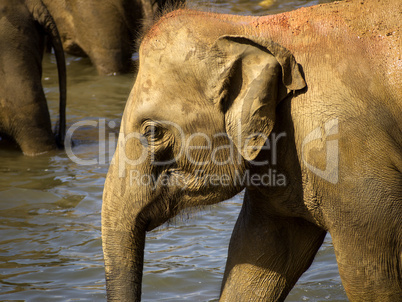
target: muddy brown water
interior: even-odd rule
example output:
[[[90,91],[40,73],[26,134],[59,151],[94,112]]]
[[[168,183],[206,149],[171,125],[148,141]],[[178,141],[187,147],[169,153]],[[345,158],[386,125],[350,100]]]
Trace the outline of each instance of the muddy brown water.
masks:
[[[35,158],[25,157],[15,151],[0,149],[0,301],[105,301],[105,284],[100,229],[101,199],[104,181],[111,155],[113,151],[124,106],[134,80],[134,75],[124,75],[112,77],[100,77],[86,59],[67,56],[68,82],[68,129],[72,137],[73,145],[69,153],[59,151]],[[226,258],[228,242],[241,205],[243,192],[229,200],[210,207],[189,217],[182,217],[171,224],[150,232],[147,237],[143,286],[143,301],[217,301]],[[311,267],[300,279],[286,301],[347,301],[340,279],[330,238],[328,235]],[[226,13],[263,15],[319,3],[319,1],[274,1],[270,9],[264,8],[261,1],[225,1],[205,2],[201,5],[203,9]],[[55,60],[51,54],[44,57],[44,74],[43,81],[51,112],[54,116],[57,111],[58,90]]]

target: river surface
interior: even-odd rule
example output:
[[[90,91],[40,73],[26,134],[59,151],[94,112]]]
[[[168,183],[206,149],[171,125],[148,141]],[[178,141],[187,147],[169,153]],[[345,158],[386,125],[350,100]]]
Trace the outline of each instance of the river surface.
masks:
[[[105,301],[105,286],[101,237],[101,199],[105,177],[114,148],[124,106],[134,80],[134,75],[100,77],[87,59],[67,56],[68,84],[68,127],[73,144],[70,152],[58,151],[34,158],[26,157],[14,150],[0,149],[0,301]],[[194,213],[189,216],[183,215],[170,224],[148,233],[147,238],[143,286],[143,301],[217,301],[227,253],[228,242],[242,202],[243,192],[231,199],[210,207],[199,213]],[[311,267],[300,279],[285,301],[347,301],[340,279],[330,238],[327,236]],[[240,14],[270,14],[319,3],[315,1],[276,0],[268,9],[269,2],[235,0],[229,3],[221,0],[214,2],[203,2],[202,8],[210,11]],[[51,114],[57,117],[58,103],[58,92],[55,59],[51,54],[44,57],[44,75],[43,80]]]

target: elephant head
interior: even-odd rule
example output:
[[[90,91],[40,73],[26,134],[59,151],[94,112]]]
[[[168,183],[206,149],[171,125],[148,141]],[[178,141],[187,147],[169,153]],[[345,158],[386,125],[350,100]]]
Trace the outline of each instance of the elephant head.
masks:
[[[0,58],[2,62],[0,72],[0,133],[10,137],[18,144],[24,154],[31,155],[39,154],[64,145],[65,127],[66,87],[66,69],[63,49],[57,28],[51,16],[41,0],[15,0],[0,0]],[[60,96],[59,108],[60,112],[58,130],[54,136],[51,129],[51,123],[46,100],[41,83],[42,71],[42,59],[44,47],[44,34],[47,34],[54,49],[58,68]]]
[[[243,189],[244,185],[236,182],[236,176],[243,175],[251,165],[258,165],[257,156],[274,127],[276,106],[293,91],[305,88],[305,83],[294,58],[288,50],[271,41],[263,40],[225,22],[218,27],[201,28],[189,25],[190,19],[181,20],[179,10],[173,23],[169,15],[164,18],[148,32],[141,44],[139,72],[124,112],[117,149],[105,183],[102,212],[102,235],[106,274],[108,301],[140,301],[145,238],[146,232],[156,228],[186,208],[216,203],[232,197]]]

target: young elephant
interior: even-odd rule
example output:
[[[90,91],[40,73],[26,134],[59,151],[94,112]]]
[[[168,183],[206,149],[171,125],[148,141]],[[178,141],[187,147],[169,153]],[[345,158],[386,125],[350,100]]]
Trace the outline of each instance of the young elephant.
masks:
[[[186,10],[178,10],[163,17],[148,32],[141,43],[139,72],[124,112],[118,146],[105,183],[102,213],[102,233],[108,301],[140,301],[141,285],[146,232],[158,227],[185,208],[216,203],[231,197],[246,187],[243,206],[232,235],[221,291],[220,301],[283,301],[303,272],[309,267],[327,232],[331,234],[342,281],[350,301],[401,301],[402,246],[402,74],[400,22],[402,3],[379,0],[338,2],[271,16],[257,17],[222,15]]]
[[[60,39],[55,23],[41,0],[0,0],[0,94],[0,135],[5,135],[15,140],[25,155],[36,155],[63,146],[65,130],[66,82],[66,71],[64,55]],[[58,69],[60,96],[60,114],[57,136],[53,135],[51,128],[51,123],[47,104],[41,83],[42,71],[42,59],[44,48],[44,37],[46,32],[49,36],[55,51]]]
[[[138,37],[142,23],[152,21],[154,15],[168,5],[172,5],[184,2],[184,0],[160,0],[156,1],[150,0],[87,0],[83,1],[71,0],[43,0],[54,18],[60,32],[65,51],[71,54],[79,56],[88,56],[96,68],[99,74],[108,75],[131,71],[133,67],[131,57],[135,50],[134,40]]]

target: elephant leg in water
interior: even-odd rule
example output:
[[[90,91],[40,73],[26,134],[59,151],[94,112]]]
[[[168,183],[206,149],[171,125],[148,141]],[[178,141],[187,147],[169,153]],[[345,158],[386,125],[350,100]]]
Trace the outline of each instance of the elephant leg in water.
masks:
[[[55,24],[50,14],[40,0],[0,0],[0,39],[1,43],[0,52],[1,65],[0,76],[0,133],[16,141],[24,154],[29,155],[37,155],[63,146],[65,133],[66,79],[66,71],[64,55],[60,38]],[[58,131],[54,136],[51,129],[51,123],[47,104],[41,82],[42,72],[42,60],[44,45],[44,33],[48,34],[54,48],[57,62],[60,93],[60,111]]]

